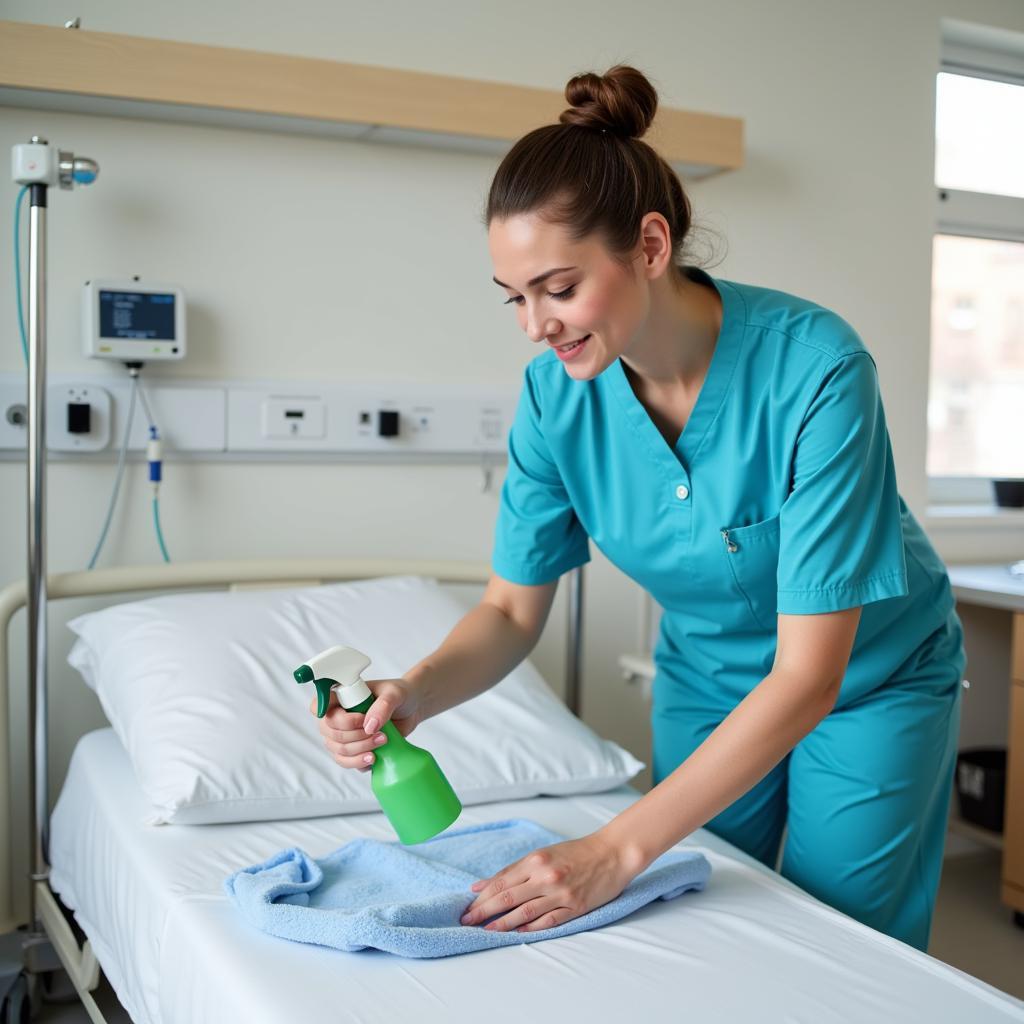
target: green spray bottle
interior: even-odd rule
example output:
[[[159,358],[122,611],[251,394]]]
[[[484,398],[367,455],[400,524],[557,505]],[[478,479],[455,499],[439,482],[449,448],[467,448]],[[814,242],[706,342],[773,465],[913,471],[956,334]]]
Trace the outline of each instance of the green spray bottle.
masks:
[[[371,772],[371,787],[382,808],[402,843],[408,845],[420,843],[440,833],[455,821],[461,812],[461,803],[431,754],[426,750],[411,744],[389,720],[381,729],[389,742],[376,749]],[[334,646],[310,659],[293,672],[299,684],[314,682],[317,693],[317,714],[321,719],[328,710],[331,690],[335,692],[342,707],[350,711],[365,714],[376,699],[360,675],[372,662],[364,654],[344,646]]]

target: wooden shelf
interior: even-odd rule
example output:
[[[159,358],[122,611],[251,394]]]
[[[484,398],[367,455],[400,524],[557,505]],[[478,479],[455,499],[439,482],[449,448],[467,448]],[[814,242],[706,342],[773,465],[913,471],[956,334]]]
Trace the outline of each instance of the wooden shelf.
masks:
[[[555,121],[567,104],[561,92],[486,81],[238,49],[0,20],[0,104],[309,133],[391,141],[425,141],[435,145],[499,152],[530,129]],[[743,122],[739,119],[661,107],[646,139],[681,172],[697,178],[742,166]]]

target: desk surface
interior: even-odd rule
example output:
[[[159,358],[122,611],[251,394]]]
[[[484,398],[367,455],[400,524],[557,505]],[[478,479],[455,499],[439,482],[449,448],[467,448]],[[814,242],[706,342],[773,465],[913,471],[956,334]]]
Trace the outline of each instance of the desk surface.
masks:
[[[971,604],[1024,612],[1024,576],[1010,574],[1008,563],[976,565],[951,565],[947,567],[954,594],[958,601]]]

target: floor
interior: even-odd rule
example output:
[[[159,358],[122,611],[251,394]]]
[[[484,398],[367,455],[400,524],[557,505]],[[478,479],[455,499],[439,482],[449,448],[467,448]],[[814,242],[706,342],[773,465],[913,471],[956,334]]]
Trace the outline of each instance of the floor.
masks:
[[[999,853],[994,850],[946,858],[936,910],[929,954],[1024,1000],[1024,930],[1014,925],[1011,914],[999,901]],[[41,1024],[88,1024],[88,1018],[81,1005],[46,1005],[37,1020]],[[97,1000],[109,1024],[131,1024],[130,1019],[119,1005],[105,981],[97,994]]]
[[[944,865],[929,951],[931,955],[1024,1000],[1024,930],[1013,923],[1011,912],[999,902],[1000,884],[1000,853],[994,849],[947,858]]]

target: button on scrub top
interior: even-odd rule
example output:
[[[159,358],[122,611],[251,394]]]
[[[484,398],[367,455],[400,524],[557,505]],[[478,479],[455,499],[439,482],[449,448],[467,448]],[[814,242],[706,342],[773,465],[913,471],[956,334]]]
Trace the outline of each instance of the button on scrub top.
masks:
[[[947,693],[963,671],[962,636],[945,568],[898,492],[874,360],[851,325],[826,308],[782,292],[721,280],[689,267],[689,278],[719,291],[723,324],[693,412],[674,446],[666,442],[631,387],[619,360],[591,381],[574,381],[549,349],[529,363],[509,441],[509,463],[496,526],[493,569],[501,577],[519,584],[543,584],[588,561],[591,540],[617,566],[648,591],[664,610],[655,655],[661,700],[686,691],[713,692],[726,703],[737,704],[772,668],[776,646],[776,614],[819,614],[861,605],[864,609],[836,709],[896,680],[934,677],[937,660],[946,664],[941,685]]]

